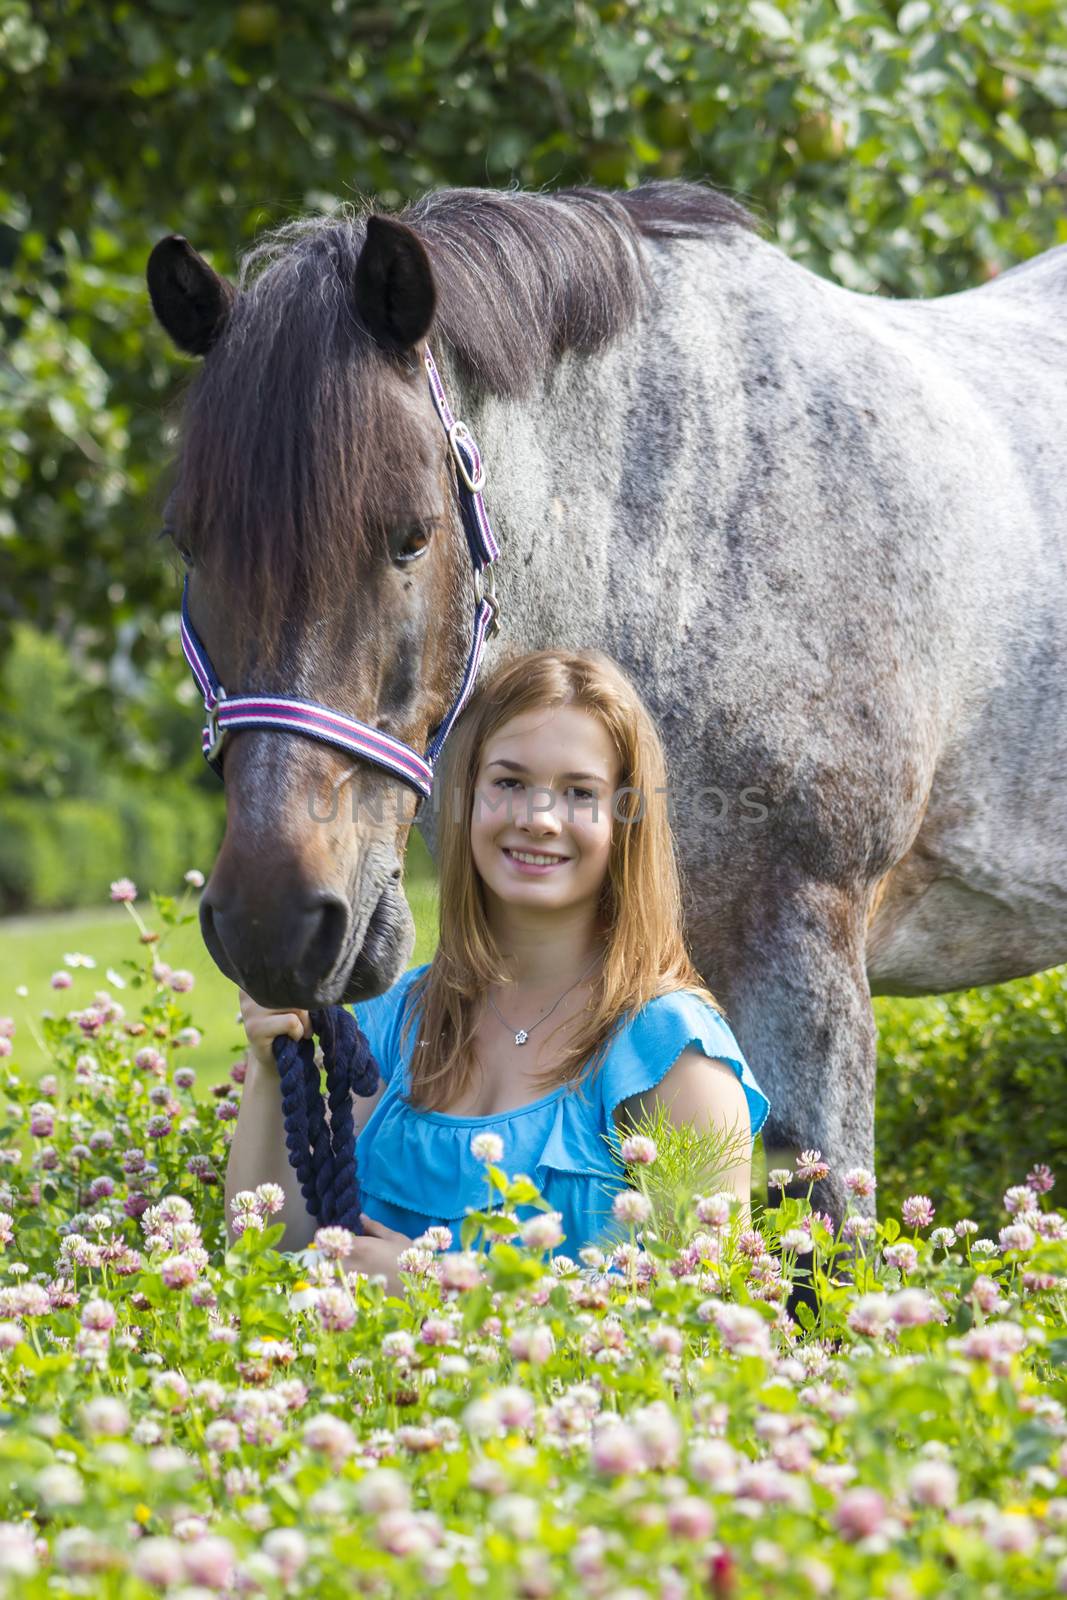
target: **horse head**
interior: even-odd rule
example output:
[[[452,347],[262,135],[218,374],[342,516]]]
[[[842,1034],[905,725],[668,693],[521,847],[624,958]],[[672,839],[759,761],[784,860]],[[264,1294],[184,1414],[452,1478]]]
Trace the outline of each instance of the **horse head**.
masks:
[[[175,480],[165,526],[186,567],[188,617],[228,693],[293,699],[329,707],[420,752],[454,703],[471,647],[471,572],[447,435],[434,409],[421,353],[435,312],[435,278],[423,243],[404,223],[376,216],[331,227],[292,224],[247,256],[237,285],[227,282],[179,235],[160,240],[148,261],[148,283],[155,315],[180,350],[203,361],[186,399]],[[270,727],[231,728],[221,751],[228,809],[225,837],[201,901],[202,936],[219,968],[263,1005],[308,1008],[367,997],[389,987],[408,964],[415,932],[402,887],[402,863],[420,796],[395,774],[327,744]]]

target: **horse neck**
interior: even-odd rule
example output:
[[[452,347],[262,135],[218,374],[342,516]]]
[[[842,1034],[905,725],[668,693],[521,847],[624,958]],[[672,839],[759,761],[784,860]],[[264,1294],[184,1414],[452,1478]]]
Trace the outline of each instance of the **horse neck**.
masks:
[[[728,462],[752,341],[738,337],[739,326],[752,316],[758,270],[751,265],[751,246],[797,270],[773,247],[749,236],[731,244],[713,238],[649,250],[653,286],[645,310],[603,349],[587,356],[565,351],[526,391],[514,396],[489,395],[465,378],[445,349],[440,356],[454,407],[474,430],[486,465],[486,502],[502,543],[502,567],[513,586],[536,588],[536,608],[543,620],[550,609],[566,634],[574,625],[573,573],[579,551],[609,558],[613,532],[621,527],[632,536],[662,520],[662,463],[677,462],[675,489],[706,472],[706,461]]]

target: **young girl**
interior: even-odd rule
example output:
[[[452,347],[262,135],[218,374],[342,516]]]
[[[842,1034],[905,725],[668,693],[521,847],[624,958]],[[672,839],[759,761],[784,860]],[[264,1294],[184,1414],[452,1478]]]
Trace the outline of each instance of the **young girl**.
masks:
[[[608,1136],[662,1103],[670,1119],[729,1137],[732,1163],[720,1182],[748,1204],[751,1143],[769,1108],[723,1016],[689,960],[683,937],[680,884],[667,812],[666,760],[653,721],[630,680],[600,652],[544,650],[505,661],[476,691],[451,733],[439,773],[440,929],[434,960],[403,975],[388,992],[353,1008],[382,1072],[376,1096],[355,1101],[358,1173],[366,1227],[346,1265],[398,1284],[397,1255],[433,1223],[451,1228],[455,1249],[465,1211],[486,1204],[485,1165],[471,1146],[479,1131],[499,1136],[504,1170],[529,1174],[561,1218],[568,1255],[597,1240],[610,1222],[612,1198],[625,1184]],[[276,1107],[253,1127],[247,1087],[232,1146],[226,1193],[272,1178],[289,1191],[283,1249],[301,1249],[315,1232],[286,1159],[272,1037],[303,1036],[308,1014],[265,1010],[242,994],[242,1014],[259,1078],[271,1080]]]

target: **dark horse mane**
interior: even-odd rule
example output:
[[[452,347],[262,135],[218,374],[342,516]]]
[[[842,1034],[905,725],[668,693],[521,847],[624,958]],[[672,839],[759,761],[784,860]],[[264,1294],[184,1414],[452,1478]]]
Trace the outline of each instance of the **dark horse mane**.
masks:
[[[386,365],[353,310],[352,290],[369,212],[352,209],[333,216],[294,219],[261,237],[242,257],[235,300],[225,332],[192,386],[186,403],[182,463],[173,503],[175,533],[196,559],[210,549],[224,583],[255,584],[255,609],[260,615],[309,608],[322,617],[332,596],[348,591],[353,559],[377,546],[387,525],[405,514],[405,463],[417,447],[417,432],[386,399]],[[695,238],[723,225],[756,226],[748,210],[729,197],[697,183],[653,182],[624,193],[578,188],[550,193],[457,189],[430,192],[397,217],[419,237],[431,261],[438,293],[431,347],[445,350],[473,387],[497,395],[523,394],[565,352],[592,353],[625,328],[639,312],[650,284],[643,241]]]

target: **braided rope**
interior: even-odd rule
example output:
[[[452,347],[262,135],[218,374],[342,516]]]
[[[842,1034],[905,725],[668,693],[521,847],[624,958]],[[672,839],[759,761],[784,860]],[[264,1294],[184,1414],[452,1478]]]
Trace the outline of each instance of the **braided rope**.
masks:
[[[381,1075],[368,1043],[350,1011],[340,1006],[310,1012],[311,1029],[321,1046],[326,1077],[329,1112],[328,1122],[313,1039],[296,1040],[284,1035],[272,1040],[272,1049],[279,1071],[287,1153],[309,1213],[323,1226],[338,1225],[362,1234],[351,1094],[367,1097],[376,1091]]]

